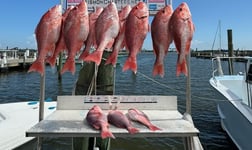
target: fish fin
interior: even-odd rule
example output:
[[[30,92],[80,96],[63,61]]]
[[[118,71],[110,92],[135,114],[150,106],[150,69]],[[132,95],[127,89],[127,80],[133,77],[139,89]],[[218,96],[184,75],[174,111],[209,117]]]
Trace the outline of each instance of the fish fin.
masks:
[[[164,77],[164,65],[159,63],[155,63],[153,69],[153,76],[160,75],[162,77]]]
[[[28,74],[30,72],[34,72],[32,71],[40,73],[42,77],[44,74],[45,69],[44,65],[45,67],[44,61],[42,61],[38,59],[37,60],[33,62],[28,71]]]
[[[149,125],[148,128],[153,131],[160,130],[162,129],[159,128],[154,125]]]
[[[114,135],[108,130],[104,131],[102,131],[101,134],[102,139],[108,138],[112,138],[115,139]]]
[[[132,127],[128,127],[127,129],[130,134],[134,134],[139,132],[139,129]]]
[[[127,71],[125,70],[131,69],[136,75],[137,70],[137,66],[136,59],[132,58],[133,57],[128,57],[123,67],[123,71]]]
[[[95,51],[87,56],[88,57],[84,58],[84,61],[88,61],[86,62],[90,61],[95,62],[98,66],[101,62],[103,51],[99,51],[97,50]]]
[[[113,64],[111,65],[115,66],[117,61],[117,57],[118,53],[114,52],[112,52],[112,53],[106,61],[105,65],[109,64]]]
[[[70,71],[73,75],[75,72],[75,60],[72,58],[67,58],[67,59],[61,71],[61,74],[65,73],[66,71]]]
[[[47,59],[46,60],[47,63],[49,63],[51,67],[54,67],[56,63],[56,56],[54,55],[52,56]]]
[[[186,62],[186,60],[183,60],[182,63],[178,63],[180,62],[178,60],[177,65],[176,76],[178,76],[182,73],[184,73],[185,76],[189,75],[188,74]]]
[[[110,47],[111,49],[114,43],[114,39],[111,40],[111,42],[110,40],[106,46],[106,48],[110,49]]]
[[[88,55],[89,55],[89,51],[88,50],[84,50],[80,56],[79,55],[79,60],[83,60],[83,62]]]

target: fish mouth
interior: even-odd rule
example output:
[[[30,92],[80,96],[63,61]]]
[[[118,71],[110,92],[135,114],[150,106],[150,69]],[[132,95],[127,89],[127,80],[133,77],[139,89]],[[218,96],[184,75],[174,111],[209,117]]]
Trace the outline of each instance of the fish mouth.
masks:
[[[145,16],[135,16],[139,19],[144,19],[148,17],[147,15]]]
[[[187,18],[182,18],[183,21],[186,22],[190,19],[189,17]]]

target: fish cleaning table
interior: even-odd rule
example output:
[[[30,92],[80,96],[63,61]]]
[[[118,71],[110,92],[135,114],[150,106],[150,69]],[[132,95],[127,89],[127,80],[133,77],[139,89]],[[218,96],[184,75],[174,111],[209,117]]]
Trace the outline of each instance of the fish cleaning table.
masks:
[[[177,110],[177,96],[124,96],[106,95],[98,96],[58,96],[57,101],[57,110],[49,116],[43,120],[38,123],[26,132],[26,136],[31,137],[100,137],[100,131],[96,130],[89,126],[86,120],[86,115],[90,108],[94,105],[99,105],[106,115],[108,113],[110,106],[108,102],[111,101],[113,106],[115,106],[119,100],[121,104],[118,104],[118,109],[126,113],[129,108],[136,108],[146,113],[152,123],[163,130],[151,131],[146,127],[138,123],[133,122],[133,126],[139,129],[141,132],[134,134],[129,134],[127,130],[125,129],[118,128],[110,124],[109,130],[113,133],[115,137],[189,137],[198,136],[199,130],[194,127],[193,123],[184,119],[182,114]]]

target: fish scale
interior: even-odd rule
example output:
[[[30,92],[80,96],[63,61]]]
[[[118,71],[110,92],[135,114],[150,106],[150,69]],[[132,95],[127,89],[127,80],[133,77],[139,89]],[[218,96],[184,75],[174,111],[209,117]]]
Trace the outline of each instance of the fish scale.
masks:
[[[169,46],[172,42],[172,38],[169,30],[169,26],[170,18],[173,12],[172,6],[170,5],[168,5],[158,11],[156,15],[155,15],[151,25],[151,34],[153,46],[153,50],[155,55],[156,55],[156,59],[153,68],[153,76],[160,75],[162,78],[164,75],[164,58],[168,51],[169,47]]]
[[[148,32],[149,28],[148,20],[149,14],[148,8],[146,4],[143,2],[139,2],[138,4],[133,7],[126,21],[125,30],[126,35],[125,33],[126,46],[129,52],[129,54],[127,58],[123,67],[123,71],[130,69],[135,73],[137,72],[137,58],[136,60],[137,55],[141,50],[142,46]]]
[[[65,41],[66,46],[68,50],[68,56],[66,61],[61,71],[61,75],[62,74],[67,71],[70,71],[73,75],[75,72],[75,56],[80,50],[86,40],[89,33],[89,19],[88,14],[87,5],[85,1],[82,1],[81,3],[77,5],[74,9],[71,10],[66,19],[66,21],[64,24],[64,30],[63,34]]]
[[[105,48],[109,48],[108,49],[112,47],[114,39],[116,38],[119,32],[120,27],[119,23],[119,19],[118,12],[116,6],[114,2],[112,2],[108,5],[107,5],[99,16],[95,24],[95,32],[96,42],[98,47],[97,48],[94,52],[90,54],[86,57],[85,56],[84,61],[89,62],[91,61],[96,63],[98,65],[101,63],[102,55]]]
[[[193,25],[191,14],[188,5],[184,2],[183,2],[176,8],[171,17],[169,25],[169,29],[173,38],[177,52],[178,52],[177,67],[176,75],[178,76],[182,73],[186,75],[187,77],[188,73],[187,66],[185,57],[189,54],[190,50],[190,47],[193,35],[195,29],[194,24]]]
[[[56,5],[53,7],[44,14],[40,20],[36,28],[35,32],[38,50],[38,58],[33,62],[28,71],[29,72],[35,71],[41,74],[41,76],[44,75],[45,69],[45,60],[47,56],[52,55],[55,49],[56,44],[60,36],[60,32],[62,23],[62,6],[60,5]]]

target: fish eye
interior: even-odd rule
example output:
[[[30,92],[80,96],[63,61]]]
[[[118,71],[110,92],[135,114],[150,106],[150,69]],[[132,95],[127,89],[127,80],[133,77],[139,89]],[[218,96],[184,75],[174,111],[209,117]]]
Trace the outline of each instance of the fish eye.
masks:
[[[184,9],[180,8],[180,12],[181,11]]]
[[[165,13],[165,10],[162,10],[162,13]]]

